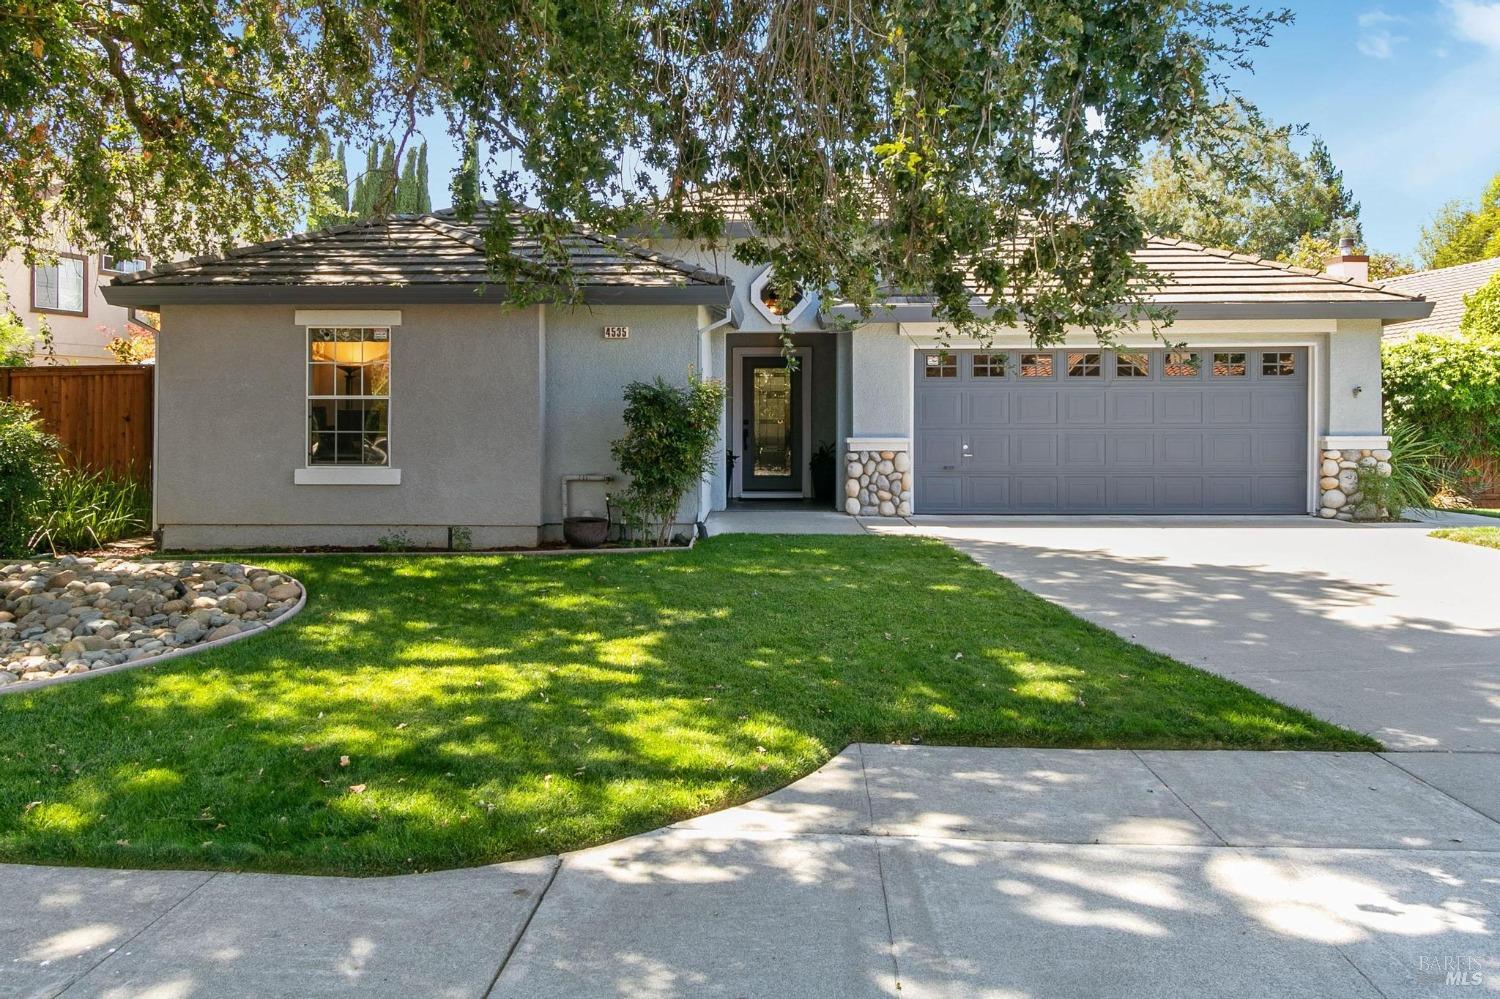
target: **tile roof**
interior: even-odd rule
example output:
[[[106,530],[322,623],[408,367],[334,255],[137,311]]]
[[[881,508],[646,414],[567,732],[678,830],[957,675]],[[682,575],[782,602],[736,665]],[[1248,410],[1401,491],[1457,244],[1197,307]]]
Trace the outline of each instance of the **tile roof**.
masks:
[[[1381,287],[1403,293],[1423,296],[1434,303],[1433,311],[1429,318],[1390,324],[1384,328],[1387,339],[1403,340],[1420,331],[1451,335],[1457,334],[1464,310],[1464,296],[1472,293],[1500,271],[1500,257],[1471,263],[1418,272],[1386,280]]]
[[[111,284],[116,287],[146,288],[222,286],[480,286],[494,281],[487,267],[483,240],[484,216],[465,223],[449,210],[422,215],[392,215],[232,249],[222,255],[193,258],[118,277]],[[580,230],[565,241],[573,278],[581,288],[642,288],[723,287],[728,281],[722,276],[615,238]],[[539,241],[525,236],[517,240],[512,252],[522,261],[546,272]]]
[[[1411,302],[1420,297],[1248,254],[1216,249],[1177,238],[1150,237],[1146,246],[1134,254],[1135,259],[1144,264],[1148,271],[1165,279],[1161,287],[1151,295],[1154,302],[1171,305],[1203,301],[1228,302],[1276,301],[1281,302]]]
[[[1318,317],[1411,318],[1425,313],[1430,307],[1421,297],[1251,255],[1211,248],[1177,238],[1152,237],[1132,256],[1161,280],[1148,297],[1153,303],[1171,308],[1181,318],[1275,318]],[[931,299],[918,296],[900,300],[886,318],[922,322],[922,309],[930,310]],[[851,316],[854,307],[836,304],[835,311]]]

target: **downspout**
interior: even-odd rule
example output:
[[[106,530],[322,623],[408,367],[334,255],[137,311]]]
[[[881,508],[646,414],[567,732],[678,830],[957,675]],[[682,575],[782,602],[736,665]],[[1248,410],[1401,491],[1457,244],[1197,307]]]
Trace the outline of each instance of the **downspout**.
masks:
[[[726,307],[723,317],[699,329],[699,366],[705,376],[709,374],[712,362],[712,349],[709,335],[715,330],[732,323],[732,312]],[[712,478],[705,478],[700,485],[699,506],[699,518],[695,526],[696,532],[700,537],[706,536],[706,518],[712,506]],[[723,423],[727,428],[727,420]]]

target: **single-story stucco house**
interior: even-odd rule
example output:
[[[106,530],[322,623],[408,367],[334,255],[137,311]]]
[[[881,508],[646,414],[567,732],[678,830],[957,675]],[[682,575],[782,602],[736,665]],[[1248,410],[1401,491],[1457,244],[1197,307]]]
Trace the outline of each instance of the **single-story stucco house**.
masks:
[[[1430,303],[1363,283],[1357,259],[1334,262],[1326,275],[1170,239],[1151,239],[1139,257],[1166,280],[1156,298],[1176,310],[1169,336],[1187,349],[1171,354],[1143,327],[1106,349],[1084,330],[1057,348],[1037,350],[1020,329],[988,343],[943,343],[929,300],[903,297],[863,320],[852,307],[804,296],[790,307],[767,292],[767,277],[727,253],[651,232],[629,241],[580,233],[570,246],[581,303],[517,308],[487,278],[480,226],[441,212],[372,220],[120,276],[105,292],[112,304],[159,310],[155,523],[167,548],[373,544],[393,535],[420,546],[449,546],[457,528],[473,547],[526,546],[557,535],[564,510],[602,512],[627,383],[661,377],[681,384],[692,370],[725,380],[730,395],[722,420],[727,457],[681,511],[686,524],[741,500],[814,496],[809,460],[820,446],[837,453],[837,481],[827,506],[872,517],[923,514],[1282,514],[1348,518],[1348,459],[1382,452],[1379,350],[1383,324],[1427,316]],[[788,332],[800,363],[789,372],[777,335]]]

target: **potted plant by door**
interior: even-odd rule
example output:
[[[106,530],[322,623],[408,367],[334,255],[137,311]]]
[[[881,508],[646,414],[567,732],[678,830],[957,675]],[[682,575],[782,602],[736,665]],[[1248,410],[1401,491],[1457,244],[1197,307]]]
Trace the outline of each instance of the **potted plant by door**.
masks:
[[[812,478],[814,497],[821,503],[831,502],[835,493],[836,481],[837,451],[832,443],[824,442],[815,449],[809,461],[809,468]]]

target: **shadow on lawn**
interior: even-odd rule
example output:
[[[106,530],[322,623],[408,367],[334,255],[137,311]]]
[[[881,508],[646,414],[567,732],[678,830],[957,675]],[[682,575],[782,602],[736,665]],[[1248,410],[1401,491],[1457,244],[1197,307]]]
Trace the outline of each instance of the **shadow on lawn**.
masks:
[[[607,840],[747,799],[801,777],[851,741],[924,741],[982,745],[1240,746],[1254,748],[1369,748],[1367,741],[1115,638],[1030,595],[934,542],[863,538],[788,538],[736,536],[667,557],[330,559],[274,560],[308,585],[309,606],[297,619],[260,638],[158,667],[7,697],[0,711],[0,859],[370,874],[458,866],[558,851]]]

